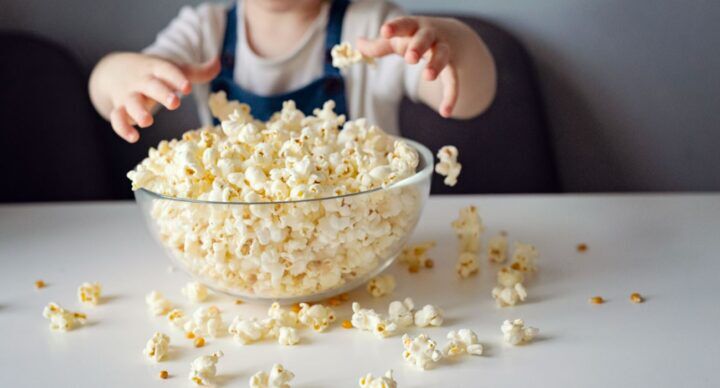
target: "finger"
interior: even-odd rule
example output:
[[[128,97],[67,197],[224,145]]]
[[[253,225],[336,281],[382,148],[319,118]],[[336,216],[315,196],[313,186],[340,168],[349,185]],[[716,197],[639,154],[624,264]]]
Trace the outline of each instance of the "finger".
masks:
[[[181,69],[173,64],[165,61],[158,61],[154,68],[152,73],[154,77],[164,81],[168,85],[185,95],[189,94],[191,91],[191,82]]]
[[[370,40],[363,38],[358,38],[356,44],[358,49],[363,55],[376,58],[381,57],[394,53],[394,49],[391,43],[388,39],[381,38]]]
[[[173,89],[170,88],[166,83],[161,80],[156,78],[152,78],[143,84],[140,91],[143,95],[161,104],[169,110],[176,110],[180,105],[180,100]]]
[[[456,104],[459,92],[459,88],[457,72],[453,65],[449,65],[444,68],[440,74],[440,78],[443,86],[443,98],[438,112],[444,117],[447,118],[451,117],[452,113]]]
[[[137,125],[142,128],[146,128],[150,126],[154,122],[152,115],[148,111],[145,106],[144,97],[138,93],[134,93],[129,96],[125,102],[125,106],[127,114],[132,118]]]
[[[449,47],[446,43],[439,43],[434,46],[432,50],[432,54],[424,72],[424,76],[426,80],[430,81],[434,81],[445,67],[448,65],[449,61],[450,52]]]
[[[406,37],[413,36],[420,26],[416,18],[410,17],[398,17],[383,24],[381,28],[381,36],[387,39],[394,37]]]
[[[406,62],[410,64],[416,64],[425,53],[432,47],[436,40],[434,29],[424,28],[417,31],[410,41],[405,57]]]
[[[125,140],[130,143],[135,143],[139,138],[139,134],[137,130],[129,123],[130,118],[128,116],[126,111],[124,107],[118,107],[113,110],[110,115],[110,119],[111,125],[113,129],[119,136]]]
[[[221,66],[219,57],[216,57],[211,60],[204,63],[198,66],[190,65],[185,65],[180,67],[184,75],[193,83],[201,84],[202,83],[207,83],[216,77],[220,71]]]

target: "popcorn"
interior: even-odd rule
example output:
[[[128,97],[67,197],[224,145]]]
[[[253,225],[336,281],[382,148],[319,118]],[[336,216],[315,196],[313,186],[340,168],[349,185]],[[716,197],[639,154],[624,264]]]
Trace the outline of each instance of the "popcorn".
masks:
[[[412,298],[406,298],[402,301],[394,301],[389,304],[388,311],[389,318],[392,322],[396,324],[398,328],[404,328],[413,325],[414,321],[414,316],[413,312],[414,304]]]
[[[233,339],[243,345],[246,345],[260,340],[268,336],[269,329],[268,322],[260,321],[256,318],[246,319],[236,316],[228,327],[228,333],[232,335]]]
[[[197,385],[211,385],[217,374],[216,365],[220,358],[224,355],[222,351],[218,351],[211,354],[202,356],[195,359],[191,364],[191,370],[188,378]]]
[[[402,340],[404,348],[403,357],[406,361],[418,369],[423,370],[427,369],[442,358],[442,354],[437,348],[437,343],[424,334],[421,334],[414,338],[409,337],[407,334],[403,334]]]
[[[282,308],[279,303],[275,302],[271,306],[268,311],[268,318],[270,318],[276,326],[282,326],[292,328],[296,327],[298,324],[298,314],[293,311]]]
[[[498,286],[492,289],[492,296],[496,301],[498,307],[515,306],[518,302],[523,301],[527,298],[527,292],[522,283],[517,283],[511,287],[506,287]]]
[[[437,156],[439,160],[435,167],[435,171],[440,175],[445,176],[444,184],[448,186],[455,186],[457,182],[457,178],[461,172],[462,166],[461,164],[457,162],[458,152],[457,148],[453,146],[444,146],[438,151]]]
[[[360,330],[372,332],[375,336],[382,339],[394,335],[398,328],[397,324],[391,320],[389,320],[371,309],[363,309],[356,301],[352,305],[353,313],[351,320],[352,325]]]
[[[483,346],[479,342],[476,334],[472,330],[466,329],[461,329],[457,331],[451,331],[447,334],[447,338],[450,342],[444,347],[443,354],[446,356],[457,356],[466,353],[472,355],[482,355],[483,351]]]
[[[479,272],[479,265],[478,261],[477,254],[473,252],[462,252],[459,256],[458,261],[456,265],[456,270],[458,274],[461,278],[467,278]]]
[[[514,287],[515,285],[524,281],[524,276],[523,272],[514,269],[510,267],[501,267],[497,274],[497,280],[500,285],[504,287]]]
[[[475,206],[471,205],[460,210],[458,219],[454,220],[451,225],[458,237],[460,245],[459,252],[469,252],[478,253],[480,250],[480,237],[484,231],[484,226]]]
[[[367,374],[359,379],[359,384],[358,382],[360,388],[397,388],[397,382],[393,379],[393,370],[388,370],[384,376],[375,377],[370,373]]]
[[[172,307],[171,302],[164,298],[163,294],[157,291],[152,291],[145,296],[146,303],[150,312],[155,315],[163,315],[167,313]]]
[[[375,62],[374,58],[365,56],[358,50],[353,48],[349,42],[342,42],[342,43],[334,46],[331,50],[332,63],[333,67],[342,69],[347,68],[354,64],[362,62],[369,64],[374,64]]]
[[[414,317],[414,321],[415,325],[419,327],[436,326],[441,326],[444,319],[443,315],[444,315],[443,311],[439,308],[435,306],[431,305],[425,305],[423,308],[415,312]]]
[[[269,374],[264,371],[260,371],[251,377],[249,383],[250,388],[290,388],[289,382],[295,377],[294,373],[286,369],[280,364],[274,364]]]
[[[184,312],[179,309],[173,309],[167,314],[167,318],[170,324],[174,327],[183,330],[186,322],[186,318]]]
[[[505,342],[514,345],[518,345],[522,343],[530,342],[539,332],[538,328],[530,327],[525,327],[523,319],[516,319],[512,321],[506,319],[501,327],[501,329]]]
[[[299,323],[311,327],[318,332],[323,332],[336,318],[334,312],[331,307],[326,307],[320,304],[316,304],[311,306],[305,303],[300,303],[300,310],[298,314]]]
[[[290,346],[295,345],[300,342],[300,338],[295,328],[291,327],[280,327],[278,330],[278,343],[285,346]]]
[[[511,261],[511,267],[514,269],[525,272],[532,272],[537,271],[536,260],[539,255],[538,251],[533,245],[517,242],[515,245]]]
[[[487,252],[489,261],[496,263],[502,263],[506,260],[507,256],[507,252],[508,246],[507,237],[503,235],[497,235],[492,237],[488,241],[488,252]]]
[[[409,272],[413,273],[418,272],[421,267],[428,267],[428,262],[432,262],[427,256],[427,251],[433,248],[436,243],[432,241],[404,247],[399,256],[398,259],[401,264],[407,264]]]
[[[156,362],[160,362],[166,355],[168,351],[169,347],[170,337],[164,334],[159,332],[155,332],[152,338],[148,340],[143,353],[147,358]]]
[[[80,302],[85,304],[96,305],[99,303],[101,296],[101,284],[97,282],[93,283],[89,283],[85,282],[78,289],[78,298]]]
[[[184,326],[185,332],[191,332],[196,335],[208,335],[212,337],[216,337],[226,329],[219,309],[215,306],[210,306],[208,307],[203,307],[199,308],[194,312],[192,321],[187,321]]]
[[[188,299],[190,301],[194,303],[198,303],[202,302],[206,300],[209,292],[206,286],[199,282],[189,282],[182,290],[183,295],[185,295]]]
[[[51,302],[43,309],[43,316],[50,321],[50,329],[54,331],[61,331],[65,332],[73,329],[78,323],[83,324],[87,318],[85,314],[81,313],[74,313],[66,310],[57,304]]]
[[[391,293],[394,291],[396,284],[395,279],[393,275],[388,274],[378,276],[370,280],[367,285],[367,291],[374,297],[380,297]]]

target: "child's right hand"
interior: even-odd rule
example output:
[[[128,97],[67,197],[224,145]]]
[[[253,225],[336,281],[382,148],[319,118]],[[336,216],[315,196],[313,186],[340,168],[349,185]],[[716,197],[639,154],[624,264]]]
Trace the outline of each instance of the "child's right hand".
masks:
[[[100,114],[111,122],[113,130],[126,141],[133,143],[139,139],[139,133],[134,125],[144,128],[151,126],[154,122],[152,112],[156,105],[160,104],[170,110],[176,110],[180,105],[178,94],[186,95],[190,93],[193,83],[206,83],[216,77],[220,70],[220,64],[217,58],[199,66],[177,65],[161,58],[135,53],[116,53],[106,57],[96,66],[90,79],[90,95],[94,105]]]

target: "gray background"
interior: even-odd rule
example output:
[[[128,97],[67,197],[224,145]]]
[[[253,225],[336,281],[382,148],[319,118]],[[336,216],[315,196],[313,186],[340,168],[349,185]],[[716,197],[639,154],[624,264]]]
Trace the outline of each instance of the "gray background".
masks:
[[[635,191],[720,190],[720,26],[720,0],[482,0],[399,0],[409,11],[424,12],[434,11],[474,14],[492,21],[515,34],[528,48],[538,68],[542,90],[549,114],[562,181],[565,191]],[[39,32],[71,47],[88,68],[109,50],[138,50],[151,42],[156,32],[168,23],[183,4],[195,4],[199,1],[161,0],[2,0],[0,11],[0,28],[14,28]],[[184,108],[177,114],[161,113],[158,126],[189,128],[197,124],[193,104],[184,104]]]

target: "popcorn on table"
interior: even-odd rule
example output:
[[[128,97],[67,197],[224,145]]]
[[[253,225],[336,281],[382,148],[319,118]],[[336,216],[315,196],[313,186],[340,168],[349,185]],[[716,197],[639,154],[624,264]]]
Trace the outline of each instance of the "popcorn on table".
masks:
[[[477,253],[471,252],[461,252],[459,256],[458,261],[456,264],[456,271],[461,278],[467,278],[479,272],[479,262]]]
[[[397,388],[397,382],[393,379],[393,370],[388,370],[383,376],[375,377],[370,373],[367,374],[359,379],[359,384],[358,382],[360,388]]]
[[[444,146],[438,151],[437,156],[439,160],[435,167],[435,171],[439,174],[445,177],[444,184],[451,187],[457,185],[457,179],[463,166],[457,162],[458,152],[457,148],[454,146]]]
[[[360,330],[372,332],[377,338],[386,338],[395,334],[399,326],[392,320],[382,316],[372,309],[363,309],[356,301],[352,305],[353,313],[351,320],[352,325]]]
[[[421,334],[414,338],[413,338],[404,333],[402,340],[404,348],[403,357],[408,363],[421,370],[426,370],[442,358],[442,354],[437,348],[437,343],[424,334]]]
[[[163,296],[163,294],[157,291],[152,291],[145,296],[146,303],[150,312],[155,315],[163,315],[167,313],[172,307],[172,303]]]
[[[525,272],[533,272],[537,270],[536,262],[539,255],[539,253],[533,245],[519,242],[515,243],[515,245],[511,260],[511,267],[514,269]]]
[[[143,353],[147,358],[156,362],[160,362],[166,355],[169,349],[170,337],[164,334],[159,332],[155,332],[153,336],[148,341],[144,349]]]
[[[243,345],[249,344],[260,340],[268,336],[269,336],[270,326],[270,322],[266,321],[261,321],[255,318],[244,319],[238,316],[236,316],[228,327],[228,333],[232,335],[233,339]]]
[[[192,320],[186,322],[184,326],[185,331],[201,336],[208,335],[212,337],[218,337],[225,329],[225,325],[222,319],[221,311],[215,306],[211,306],[207,307],[199,307],[193,314]]]
[[[524,281],[524,276],[523,272],[514,269],[508,266],[500,268],[497,274],[497,280],[498,284],[504,287],[514,287],[515,285]]]
[[[188,298],[188,300],[194,303],[200,303],[206,300],[209,294],[208,288],[203,284],[196,281],[187,283],[185,287],[182,289],[182,293]]]
[[[414,303],[412,299],[408,297],[401,301],[394,301],[389,304],[388,311],[389,319],[396,324],[398,328],[403,328],[414,325]]]
[[[269,373],[262,371],[258,372],[250,378],[249,385],[250,388],[290,388],[289,382],[295,377],[294,373],[286,369],[280,364],[274,364]]]
[[[506,287],[498,286],[493,288],[492,292],[492,296],[496,301],[498,307],[504,307],[513,306],[527,298],[527,292],[522,283],[517,283],[511,287]]]
[[[81,324],[85,322],[88,317],[82,313],[77,313],[66,310],[57,304],[52,302],[43,309],[43,316],[50,321],[50,329],[54,331],[68,331],[73,329],[77,324]]]
[[[517,345],[531,341],[539,332],[538,328],[530,327],[526,327],[522,319],[516,319],[512,321],[506,319],[501,327],[501,329],[505,342],[513,345]]]
[[[331,48],[332,65],[337,68],[344,69],[361,62],[364,62],[368,64],[374,64],[374,58],[365,56],[358,50],[352,47],[352,45],[348,42],[343,42]]]
[[[173,309],[167,314],[167,318],[170,324],[174,327],[178,329],[183,330],[186,322],[186,318],[185,314],[182,310],[178,309]]]
[[[327,329],[332,322],[336,319],[335,314],[332,308],[317,304],[311,306],[305,303],[300,303],[300,310],[298,314],[299,322],[312,328],[317,332],[321,332]]]
[[[295,345],[300,342],[300,338],[298,333],[296,329],[292,327],[279,327],[278,332],[277,338],[280,345],[289,346]]]
[[[274,301],[268,311],[268,318],[270,318],[275,326],[291,327],[293,328],[297,326],[299,322],[297,313],[291,310],[287,309],[281,307],[279,303],[275,302]]]
[[[436,326],[441,326],[443,322],[444,318],[444,314],[443,310],[433,305],[428,304],[421,309],[415,312],[414,317],[414,321],[415,325],[419,327]]]
[[[427,267],[427,263],[431,260],[428,256],[427,252],[436,245],[435,241],[429,241],[418,244],[410,245],[403,248],[398,258],[399,263],[407,265],[410,272],[418,272],[421,267]]]
[[[460,210],[458,218],[451,223],[451,225],[457,236],[460,244],[459,249],[460,252],[468,252],[479,253],[480,249],[480,238],[484,230],[484,226],[475,206],[471,205]]]
[[[188,378],[197,385],[211,385],[217,374],[216,365],[221,357],[224,355],[222,351],[218,351],[211,354],[202,356],[195,359],[191,364],[191,370]]]
[[[99,282],[91,283],[86,282],[79,286],[78,291],[78,298],[80,302],[86,304],[95,305],[99,304],[101,296],[101,285]]]
[[[381,275],[374,278],[369,281],[366,288],[369,293],[374,297],[380,297],[389,294],[393,292],[396,286],[396,282],[394,276],[390,274]]]
[[[476,333],[469,329],[461,329],[457,331],[451,331],[446,335],[449,342],[445,347],[443,351],[445,356],[457,356],[466,353],[472,355],[482,355],[483,351],[483,346],[479,342]]]
[[[491,237],[488,241],[488,258],[491,262],[498,263],[503,263],[507,258],[507,254],[508,244],[507,237],[503,235],[497,235]]]

